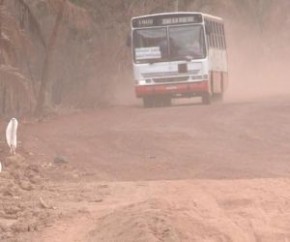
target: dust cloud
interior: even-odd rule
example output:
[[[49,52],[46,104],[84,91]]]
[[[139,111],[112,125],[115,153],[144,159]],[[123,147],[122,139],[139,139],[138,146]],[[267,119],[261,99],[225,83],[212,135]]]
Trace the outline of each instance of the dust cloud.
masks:
[[[289,78],[290,70],[289,71],[290,58],[287,53],[287,42],[285,37],[282,37],[281,32],[278,32],[284,30],[270,29],[262,30],[254,26],[253,23],[240,22],[232,19],[226,19],[228,50],[229,84],[225,100],[231,102],[242,101],[250,101],[285,95],[289,94],[290,86]]]

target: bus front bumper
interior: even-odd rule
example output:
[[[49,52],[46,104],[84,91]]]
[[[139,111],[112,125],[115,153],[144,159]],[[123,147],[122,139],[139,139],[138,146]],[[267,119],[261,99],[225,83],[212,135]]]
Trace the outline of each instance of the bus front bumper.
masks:
[[[168,95],[175,96],[182,95],[180,96],[197,95],[201,95],[209,90],[208,85],[208,81],[202,81],[198,82],[180,83],[169,84],[165,84],[145,85],[141,85],[135,86],[135,92],[137,97],[153,96],[162,95]]]

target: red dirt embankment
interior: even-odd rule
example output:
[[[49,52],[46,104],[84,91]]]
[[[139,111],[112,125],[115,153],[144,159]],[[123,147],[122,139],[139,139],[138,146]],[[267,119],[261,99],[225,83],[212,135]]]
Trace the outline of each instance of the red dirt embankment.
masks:
[[[289,145],[290,141],[290,101],[288,97],[279,96],[279,98],[263,98],[253,101],[233,102],[229,100],[222,105],[203,106],[198,104],[176,105],[170,108],[143,109],[139,106],[126,106],[88,112],[76,113],[39,122],[27,122],[20,120],[19,133],[20,147],[18,151],[19,155],[5,160],[6,148],[2,143],[3,171],[0,175],[0,225],[2,241],[63,241],[197,241],[286,241],[290,239],[289,229],[290,221],[290,198],[287,192],[290,187]]]

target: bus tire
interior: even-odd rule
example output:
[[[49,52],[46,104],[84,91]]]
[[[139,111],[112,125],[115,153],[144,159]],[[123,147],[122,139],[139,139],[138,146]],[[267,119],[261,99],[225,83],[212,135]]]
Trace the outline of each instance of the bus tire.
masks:
[[[202,96],[202,103],[206,105],[207,105],[211,104],[212,98],[210,93],[204,93]]]
[[[153,97],[143,97],[143,106],[146,108],[152,108],[154,106],[155,102],[153,101],[155,101]]]
[[[163,107],[170,106],[171,104],[171,97],[169,96],[152,96],[150,97],[144,97],[143,100],[144,107],[148,108],[155,107]]]
[[[218,102],[222,102],[223,100],[223,95],[224,97],[223,93],[216,93],[218,94],[214,94],[213,99],[214,97],[214,101]]]
[[[172,104],[172,98],[171,97],[167,97],[166,104],[166,106],[171,106]]]
[[[166,96],[162,98],[163,107],[164,106],[166,107],[171,106],[172,101],[171,103],[171,97],[170,96]]]

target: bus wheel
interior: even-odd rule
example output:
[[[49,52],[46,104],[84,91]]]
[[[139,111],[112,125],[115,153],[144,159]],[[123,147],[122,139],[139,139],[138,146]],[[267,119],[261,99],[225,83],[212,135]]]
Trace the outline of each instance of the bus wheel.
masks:
[[[154,98],[150,97],[143,97],[143,105],[145,108],[149,108],[153,107],[155,102],[153,101],[155,101]]]
[[[166,96],[162,98],[162,102],[163,106],[167,106],[165,107],[170,106],[171,106],[171,97],[167,96]]]
[[[171,97],[167,97],[166,100],[166,106],[171,106],[172,104],[172,98]]]
[[[202,96],[202,103],[206,105],[212,104],[211,103],[212,100],[211,99],[211,94],[207,93],[204,93]]]
[[[155,105],[153,106],[160,107],[166,107],[171,105],[171,97],[169,96],[157,96],[159,97],[155,97]]]
[[[215,93],[213,97],[214,101],[218,102],[222,102],[223,100],[223,93],[217,93],[216,95]]]

